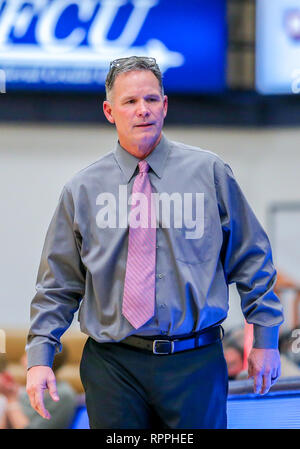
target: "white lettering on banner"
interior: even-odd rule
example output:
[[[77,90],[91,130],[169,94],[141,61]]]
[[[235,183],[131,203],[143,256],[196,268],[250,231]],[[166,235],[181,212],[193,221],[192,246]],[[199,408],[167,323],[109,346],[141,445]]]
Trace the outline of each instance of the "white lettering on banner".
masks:
[[[128,1],[124,0],[103,0],[101,3],[101,7],[98,12],[92,24],[88,33],[88,42],[94,47],[105,51],[104,43],[108,41],[103,37],[107,35],[118,12],[120,7],[124,5]],[[109,50],[111,51],[111,47]]]
[[[95,1],[91,0],[62,0],[58,1],[53,1],[41,14],[36,27],[36,40],[43,46],[44,50],[52,52],[63,51],[69,51],[75,48],[81,44],[86,34],[86,30],[79,28],[73,29],[73,30],[68,37],[57,39],[55,36],[55,32],[56,26],[63,12],[72,4],[77,5],[78,9],[78,16],[81,21],[87,21],[91,18],[95,8]]]
[[[30,24],[35,13],[39,10],[43,8],[47,4],[47,0],[33,1],[32,5],[28,6],[21,11],[21,8],[25,2],[22,0],[13,0],[9,2],[0,1],[0,9],[5,3],[3,12],[0,17],[0,47],[8,43],[9,37],[12,30],[20,37],[25,34]]]
[[[108,61],[115,58],[129,56],[133,54],[155,57],[163,73],[170,67],[180,67],[185,59],[181,53],[169,50],[162,41],[153,38],[148,40],[144,45],[132,46],[146,20],[150,10],[159,4],[159,0],[35,0],[29,2],[21,0],[0,1],[0,60],[3,65],[13,67],[42,67],[99,69],[108,70]],[[86,27],[77,25],[71,29],[68,36],[57,38],[56,33],[57,25],[67,8],[76,5],[78,20],[86,23]],[[119,12],[120,8],[127,4],[132,4],[132,9],[118,37],[112,40],[108,39],[109,32]],[[36,42],[26,43],[14,43],[10,36],[21,38],[25,35],[32,23],[36,17],[34,32]],[[85,39],[89,45],[81,45]]]
[[[4,76],[12,82],[38,83],[44,82],[49,83],[55,83],[59,82],[63,83],[88,85],[92,83],[97,83],[101,82],[104,83],[106,74],[100,69],[91,69],[91,70],[80,67],[74,69],[64,68],[60,69],[51,67],[50,70],[46,68],[21,68],[17,69],[4,66],[4,70],[0,71],[0,79],[3,84]],[[4,93],[5,85],[2,84],[2,93]]]
[[[157,4],[158,0],[132,0],[133,8],[125,27],[123,31],[119,37],[113,41],[107,39],[108,32],[113,22],[120,7],[128,1],[125,0],[104,0],[93,23],[89,32],[88,39],[91,45],[96,48],[99,48],[103,51],[111,52],[112,46],[115,47],[115,51],[130,47],[137,37],[151,8]]]

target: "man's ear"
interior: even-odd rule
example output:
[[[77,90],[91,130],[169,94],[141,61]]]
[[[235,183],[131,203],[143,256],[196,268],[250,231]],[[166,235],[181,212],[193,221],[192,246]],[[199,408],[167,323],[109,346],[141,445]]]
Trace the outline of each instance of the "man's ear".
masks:
[[[164,105],[164,118],[166,117],[168,109],[168,99],[167,95],[164,95],[163,103]]]
[[[103,111],[105,116],[110,123],[114,124],[115,122],[114,117],[113,119],[112,108],[111,103],[109,101],[105,100],[103,103]]]

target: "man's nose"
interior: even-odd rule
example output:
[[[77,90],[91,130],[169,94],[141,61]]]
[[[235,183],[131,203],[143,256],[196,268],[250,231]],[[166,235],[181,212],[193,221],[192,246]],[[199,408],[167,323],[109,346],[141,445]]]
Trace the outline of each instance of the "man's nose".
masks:
[[[138,105],[137,111],[137,115],[141,117],[145,117],[149,116],[150,112],[147,103],[143,101],[141,101]]]

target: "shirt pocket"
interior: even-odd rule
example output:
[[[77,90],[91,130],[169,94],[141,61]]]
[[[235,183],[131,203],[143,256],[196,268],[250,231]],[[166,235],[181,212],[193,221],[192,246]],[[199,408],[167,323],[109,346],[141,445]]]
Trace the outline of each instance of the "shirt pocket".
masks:
[[[174,252],[176,260],[188,264],[198,264],[206,262],[210,260],[212,256],[212,240],[207,220],[204,216],[203,223],[197,223],[197,226],[192,227],[192,223],[187,223],[185,222],[181,228],[172,228],[174,247]]]

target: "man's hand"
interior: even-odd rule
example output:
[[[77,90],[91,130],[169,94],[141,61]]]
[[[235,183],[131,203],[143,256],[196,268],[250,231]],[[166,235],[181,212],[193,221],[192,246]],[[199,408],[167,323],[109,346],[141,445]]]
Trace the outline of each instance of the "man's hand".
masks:
[[[252,348],[248,358],[248,378],[254,378],[254,392],[257,394],[266,394],[269,390],[272,385],[277,381],[281,374],[281,365],[279,351],[276,349],[266,349]]]
[[[44,392],[47,388],[51,397],[54,401],[58,401],[59,399],[56,387],[56,381],[55,376],[51,368],[47,366],[32,366],[27,372],[27,381],[26,390],[30,400],[31,405],[42,417],[46,419],[50,419],[51,417],[50,413],[46,409],[44,405]]]

